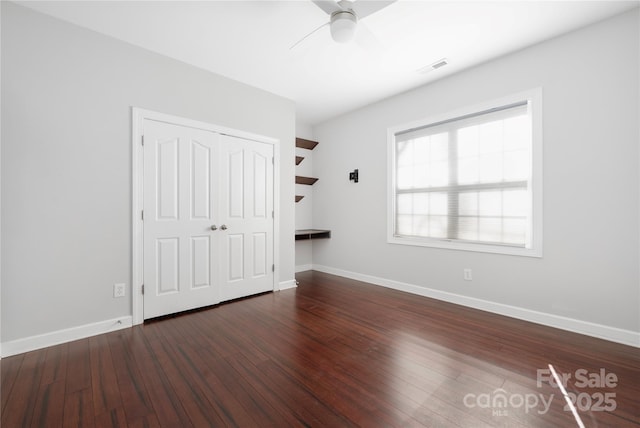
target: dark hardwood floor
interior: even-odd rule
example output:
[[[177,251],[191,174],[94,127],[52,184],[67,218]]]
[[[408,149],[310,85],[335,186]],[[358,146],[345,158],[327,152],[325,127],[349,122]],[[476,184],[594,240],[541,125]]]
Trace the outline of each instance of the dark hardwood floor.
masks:
[[[577,412],[585,427],[615,427],[640,426],[640,349],[629,347],[316,272],[298,273],[299,288],[261,295],[203,310],[151,322],[140,326],[2,359],[2,427],[189,427],[380,426],[473,427],[494,426],[517,427],[580,427],[572,412],[564,409],[566,403],[561,390],[549,385],[549,364],[560,374],[571,374],[565,390],[576,399]]]

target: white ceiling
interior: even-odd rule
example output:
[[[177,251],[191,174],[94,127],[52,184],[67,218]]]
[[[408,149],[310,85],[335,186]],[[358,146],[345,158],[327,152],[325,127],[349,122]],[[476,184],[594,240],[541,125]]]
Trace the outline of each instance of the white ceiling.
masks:
[[[309,0],[294,1],[42,1],[24,1],[20,4],[147,49],[288,98],[296,101],[298,121],[312,125],[351,110],[555,36],[606,18],[638,6],[639,1],[421,1],[401,0],[362,20],[379,41],[379,46],[363,48],[358,42],[342,46],[332,41],[327,26],[291,50],[293,44],[328,20],[328,16]],[[415,71],[442,58],[447,58],[450,65],[425,74]]]

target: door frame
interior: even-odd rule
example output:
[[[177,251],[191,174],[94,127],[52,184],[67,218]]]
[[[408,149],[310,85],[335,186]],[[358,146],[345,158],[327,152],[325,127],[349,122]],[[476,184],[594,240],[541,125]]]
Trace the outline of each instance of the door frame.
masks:
[[[132,232],[132,243],[131,254],[132,270],[131,285],[132,317],[133,325],[143,324],[144,320],[142,288],[143,282],[143,240],[144,224],[142,218],[144,187],[143,148],[142,141],[144,120],[149,119],[181,126],[189,127],[273,145],[273,208],[274,212],[273,225],[273,259],[274,263],[273,282],[273,291],[277,291],[279,282],[279,248],[280,222],[279,218],[280,196],[280,143],[278,139],[177,116],[136,107],[132,107],[131,111],[132,123]]]

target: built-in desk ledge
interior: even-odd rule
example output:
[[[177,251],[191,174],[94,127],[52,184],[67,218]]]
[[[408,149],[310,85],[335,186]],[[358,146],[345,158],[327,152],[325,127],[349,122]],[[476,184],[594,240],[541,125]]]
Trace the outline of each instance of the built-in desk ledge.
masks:
[[[295,230],[295,240],[303,240],[316,239],[331,238],[331,230],[307,229],[301,230]]]

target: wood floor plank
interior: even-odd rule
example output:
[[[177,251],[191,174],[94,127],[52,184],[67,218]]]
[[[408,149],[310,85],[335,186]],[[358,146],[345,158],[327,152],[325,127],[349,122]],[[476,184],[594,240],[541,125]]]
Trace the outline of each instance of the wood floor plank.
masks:
[[[110,413],[114,410],[122,407],[122,402],[116,374],[110,351],[108,340],[106,334],[88,338],[89,344],[90,369],[91,373],[92,398],[94,409],[94,415],[98,416],[104,413]]]
[[[196,427],[205,426],[224,426],[224,422],[220,415],[212,409],[207,399],[203,396],[203,392],[194,381],[193,377],[184,369],[184,363],[175,349],[186,346],[180,343],[176,344],[166,341],[150,342],[154,354],[162,364],[164,371],[176,395],[179,399],[191,424]]]
[[[252,383],[250,376],[245,376],[239,373],[228,363],[228,359],[233,360],[231,357],[220,358],[207,354],[207,350],[202,349],[202,358],[207,359],[207,364],[211,371],[209,376],[214,376],[229,392],[238,402],[242,407],[243,411],[250,415],[256,422],[247,426],[281,426],[285,419],[277,409],[259,395]]]
[[[189,343],[183,343],[171,349],[171,355],[185,382],[189,384],[192,392],[197,395],[200,409],[205,420],[224,426],[245,426],[249,423],[256,423],[250,417],[224,387],[209,376],[210,371],[209,363],[198,356],[199,345],[193,346]],[[183,318],[181,323],[176,325],[177,329],[176,334],[180,335],[184,334],[185,329],[192,332],[197,331],[189,325],[189,319]]]
[[[319,398],[316,390],[307,388],[305,384],[292,377],[287,375],[279,366],[272,361],[268,361],[260,364],[257,368],[274,396],[281,402],[288,403],[292,412],[298,415],[299,419],[308,422],[310,421],[311,425],[320,424],[327,426],[351,426],[349,419],[345,417]]]
[[[126,415],[123,408],[122,407],[118,408],[114,408],[96,415],[94,421],[96,428],[125,428],[129,426],[127,422]]]
[[[0,413],[4,414],[4,410],[10,397],[12,396],[12,391],[23,361],[26,354],[21,354],[2,359],[0,367],[0,397],[1,395]]]
[[[34,414],[31,425],[33,427],[62,427],[64,422],[65,392],[65,384],[64,380],[59,380],[50,383],[42,384],[34,408]]]
[[[46,354],[41,381],[41,385],[45,385],[65,379],[67,375],[67,364],[69,344],[62,344],[46,348]]]
[[[110,427],[184,427],[227,426],[250,427],[315,426],[420,427],[568,427],[577,425],[557,387],[537,377],[551,365],[560,373],[572,375],[566,389],[580,399],[577,413],[587,427],[640,427],[640,353],[639,349],[309,270],[296,276],[301,285],[295,289],[265,294],[148,322],[139,326],[1,360],[2,427],[83,426]],[[576,370],[597,373],[602,369],[617,376],[616,386],[585,386],[576,381]],[[613,394],[615,410],[605,411],[584,404],[602,394]],[[549,406],[525,408],[522,402],[539,397],[549,400]]]
[[[203,358],[201,350],[197,350],[189,346],[182,346],[179,351],[183,358],[184,365],[190,373],[192,378],[209,402],[213,411],[220,415],[224,422],[224,426],[240,426],[238,427],[260,425],[260,421],[253,418],[240,402],[233,394],[226,384],[222,382],[212,369],[214,367],[215,362],[207,358]]]
[[[274,395],[268,385],[268,380],[264,379],[264,374],[254,365],[243,356],[240,355],[235,358],[227,357],[226,361],[234,371],[236,376],[238,376],[242,379],[244,384],[250,386],[246,390],[261,407],[265,403],[267,408],[274,409],[276,413],[272,418],[276,426],[296,426],[305,425],[305,420],[300,418],[298,414],[291,411],[290,405],[297,405],[297,403],[287,403],[280,400]]]
[[[31,425],[39,394],[40,386],[43,370],[45,364],[46,350],[38,350],[25,354],[14,383],[1,416],[1,426],[6,427],[26,427]]]
[[[95,427],[95,422],[92,398],[92,392],[90,388],[80,390],[76,390],[65,395],[64,408],[64,417],[63,426],[68,427],[75,427],[79,428],[90,427]]]
[[[144,362],[136,360],[136,355],[131,351],[132,343],[135,343],[135,336],[138,329],[134,328],[132,331],[119,331],[107,335],[111,352],[112,359],[124,410],[128,420],[140,419],[155,414],[155,412],[143,379],[138,368],[138,364],[146,364]]]
[[[176,426],[189,427],[193,426],[176,393],[168,378],[164,368],[167,358],[156,354],[151,346],[151,342],[161,341],[157,334],[159,329],[154,325],[145,328],[145,333],[140,342],[141,346],[136,348],[136,359],[145,363],[138,365],[145,387],[148,392],[151,403],[158,403],[153,405],[158,422],[165,427],[172,427]]]
[[[68,354],[67,361],[68,367],[66,379],[66,394],[68,395],[78,391],[86,390],[91,388],[91,363],[89,349],[89,340],[79,340],[68,343]]]
[[[337,358],[330,361],[325,359],[321,364],[318,358],[318,354],[325,354],[322,350],[308,342],[298,343],[299,339],[289,337],[294,335],[288,330],[274,329],[271,334],[269,342],[264,344],[266,349],[270,349],[270,355],[278,356],[273,359],[279,363],[285,361],[287,363],[279,364],[279,368],[287,373],[287,375],[298,382],[313,393],[318,399],[345,414],[349,414],[349,420],[361,426],[370,426],[379,421],[374,413],[377,407],[375,397],[367,395],[368,391],[363,392],[362,388],[355,388],[342,381],[332,374]],[[305,350],[311,350],[310,355],[305,355]]]
[[[160,428],[161,425],[156,415],[146,415],[148,416],[138,417],[132,420],[128,420],[128,428]]]
[[[265,349],[270,349],[269,355],[280,355],[276,360],[285,360],[293,355],[296,362],[304,362],[298,367],[299,371],[304,371],[304,376],[315,384],[313,388],[314,393],[322,394],[322,387],[326,387],[335,395],[348,394],[344,402],[348,403],[353,413],[356,407],[361,407],[368,417],[373,417],[377,422],[389,418],[391,422],[395,419],[386,412],[381,413],[382,417],[375,414],[382,408],[390,409],[388,403],[378,401],[375,393],[368,384],[377,382],[368,374],[357,379],[352,377],[349,369],[337,371],[335,370],[346,357],[337,349],[326,350],[326,347],[316,347],[313,342],[303,341],[296,336],[295,332],[269,325],[265,322],[253,327],[261,330],[264,334],[257,334],[258,342],[262,336],[269,339],[259,343]],[[275,343],[279,343],[287,352],[283,354],[278,354]],[[292,368],[292,364],[281,364],[281,368],[288,371]],[[360,425],[364,424],[362,415],[356,419]],[[364,386],[360,380],[367,379],[368,383]],[[287,342],[288,337],[295,338]]]

